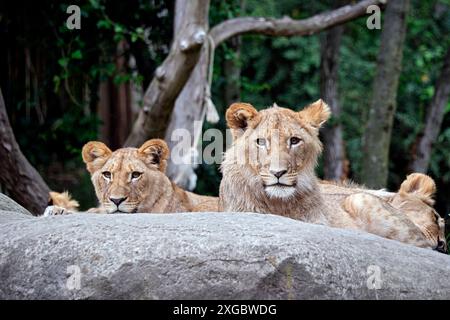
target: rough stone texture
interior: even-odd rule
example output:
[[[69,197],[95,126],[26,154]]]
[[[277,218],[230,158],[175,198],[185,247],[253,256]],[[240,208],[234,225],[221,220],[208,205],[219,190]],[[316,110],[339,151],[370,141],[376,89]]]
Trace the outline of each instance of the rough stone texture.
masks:
[[[31,213],[20,205],[2,193],[0,193],[0,210],[5,211],[11,211],[31,216]]]
[[[0,224],[7,223],[11,222],[11,221],[27,219],[32,217],[31,213],[27,210],[11,199],[2,193],[0,193]]]
[[[41,217],[29,217],[19,213],[6,215],[2,210],[3,220],[17,216],[8,223],[0,224],[0,299],[307,299],[450,299],[450,256],[380,238],[372,235],[308,224],[277,216],[248,213],[206,213],[107,215],[79,213],[67,216]],[[380,289],[369,289],[378,267],[381,273]],[[77,274],[81,275],[78,289]]]

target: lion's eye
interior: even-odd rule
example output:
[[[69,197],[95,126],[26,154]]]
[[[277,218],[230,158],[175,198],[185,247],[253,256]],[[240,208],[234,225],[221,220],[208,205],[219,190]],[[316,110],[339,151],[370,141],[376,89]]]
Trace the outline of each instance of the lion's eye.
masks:
[[[266,144],[266,140],[262,138],[258,138],[257,140],[256,138],[256,142],[258,146],[265,146]]]
[[[134,171],[133,173],[132,171],[131,177],[132,179],[136,179],[140,177],[142,174],[141,172]]]
[[[289,143],[291,146],[299,144],[301,141],[301,139],[297,137],[291,137],[289,141]]]
[[[103,171],[105,172],[102,172],[103,177],[109,180],[110,178],[111,180],[111,172],[107,171]]]

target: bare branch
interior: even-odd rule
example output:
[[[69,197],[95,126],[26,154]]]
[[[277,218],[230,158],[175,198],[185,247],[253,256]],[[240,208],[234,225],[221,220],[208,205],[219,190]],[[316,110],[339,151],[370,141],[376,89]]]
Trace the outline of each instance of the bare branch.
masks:
[[[376,74],[374,79],[372,95],[368,117],[365,127],[363,137],[363,154],[360,178],[362,183],[371,188],[384,188],[387,184],[389,169],[389,150],[392,134],[392,130],[397,103],[397,92],[401,71],[403,56],[403,49],[407,25],[407,18],[410,6],[410,0],[397,0],[389,2],[386,8],[380,42],[380,46],[377,61]]]
[[[212,28],[210,32],[216,46],[228,39],[235,36],[246,33],[260,34],[272,36],[295,36],[310,35],[316,33],[333,26],[349,21],[366,14],[367,7],[371,5],[381,5],[387,2],[386,0],[365,0],[353,5],[347,5],[335,10],[319,14],[309,18],[301,20],[294,20],[288,17],[284,17],[280,19],[260,18],[247,17],[230,19],[223,22]]]

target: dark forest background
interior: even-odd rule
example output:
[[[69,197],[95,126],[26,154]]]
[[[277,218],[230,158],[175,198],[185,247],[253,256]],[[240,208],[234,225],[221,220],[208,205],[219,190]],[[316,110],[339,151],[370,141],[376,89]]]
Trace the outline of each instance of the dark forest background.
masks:
[[[393,68],[388,72],[398,73],[398,86],[394,93],[393,121],[388,141],[387,182],[382,178],[374,181],[370,175],[380,176],[370,169],[371,136],[367,132],[371,118],[370,110],[383,104],[384,96],[374,97],[377,69],[381,68],[380,59],[384,28],[369,30],[366,25],[367,15],[310,36],[274,36],[247,34],[231,38],[216,48],[211,88],[213,101],[220,116],[218,124],[205,122],[204,129],[212,127],[225,130],[224,113],[229,104],[235,101],[249,102],[260,108],[276,103],[297,110],[321,97],[327,101],[327,85],[332,87],[331,102],[338,110],[323,133],[326,146],[336,147],[325,152],[340,152],[338,157],[323,156],[317,171],[319,176],[331,179],[351,179],[369,186],[396,190],[407,174],[420,169],[434,178],[438,187],[436,209],[446,218],[450,208],[450,105],[445,84],[450,82],[448,71],[450,38],[450,2],[446,0],[411,1],[405,18],[406,30],[403,40],[399,41],[403,55],[399,69]],[[62,2],[44,0],[34,1],[3,2],[0,6],[0,36],[3,44],[0,53],[0,84],[10,122],[21,150],[52,190],[69,190],[85,210],[96,205],[94,190],[80,156],[81,147],[90,140],[101,140],[114,149],[124,145],[137,115],[144,105],[143,95],[150,83],[157,67],[162,64],[169,52],[174,34],[175,5],[173,1],[143,0],[109,1],[98,0]],[[209,23],[211,27],[227,19],[244,16],[302,19],[357,1],[232,0],[228,1],[213,0],[210,4]],[[217,195],[221,177],[217,165],[201,165],[194,169],[198,179],[194,191],[201,194]],[[82,13],[80,30],[66,29],[67,7],[71,4],[79,5]],[[432,137],[425,165],[418,163],[423,137]],[[338,130],[343,142],[333,140]],[[2,191],[10,194],[9,186],[2,184]],[[389,120],[381,119],[381,127],[389,125]],[[443,91],[444,97],[435,97],[438,90]],[[332,82],[325,83],[326,74]],[[337,169],[332,159],[341,166]]]

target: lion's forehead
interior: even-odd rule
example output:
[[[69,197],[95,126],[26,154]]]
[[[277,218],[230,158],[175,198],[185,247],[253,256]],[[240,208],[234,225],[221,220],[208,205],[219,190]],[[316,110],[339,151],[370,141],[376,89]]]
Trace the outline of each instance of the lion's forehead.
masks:
[[[146,167],[142,160],[140,160],[137,153],[138,153],[137,149],[133,148],[124,148],[115,151],[104,165],[103,169],[113,172],[128,172],[140,170],[144,170]]]
[[[254,129],[254,134],[260,135],[268,138],[277,136],[281,138],[289,137],[295,134],[308,134],[300,120],[294,111],[287,109],[278,107],[274,107],[261,111],[261,119],[257,126]]]

